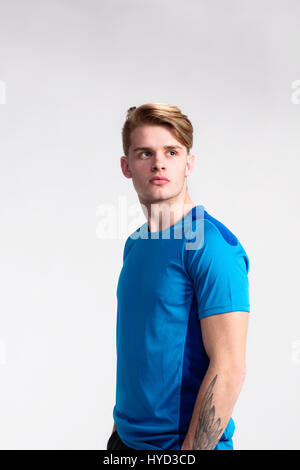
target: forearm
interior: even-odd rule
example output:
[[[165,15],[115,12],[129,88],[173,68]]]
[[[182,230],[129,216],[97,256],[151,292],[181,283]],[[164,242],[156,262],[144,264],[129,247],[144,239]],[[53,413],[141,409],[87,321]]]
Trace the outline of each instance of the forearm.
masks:
[[[216,446],[225,429],[232,414],[233,408],[241,389],[245,373],[239,369],[235,369],[218,364],[214,364],[209,366],[199,389],[188,431],[181,449],[200,450],[213,450]]]

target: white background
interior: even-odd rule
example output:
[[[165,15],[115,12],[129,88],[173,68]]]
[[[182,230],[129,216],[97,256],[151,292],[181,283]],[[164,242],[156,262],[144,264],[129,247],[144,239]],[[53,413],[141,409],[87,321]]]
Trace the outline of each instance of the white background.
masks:
[[[113,426],[112,410],[115,402],[115,366],[116,286],[121,267],[125,234],[104,240],[98,236],[99,206],[111,203],[117,210],[120,197],[130,206],[138,202],[131,180],[125,178],[120,170],[121,130],[128,108],[152,101],[175,104],[190,118],[194,126],[195,169],[188,182],[191,198],[228,227],[240,240],[250,259],[249,273],[251,306],[247,359],[247,377],[233,415],[236,425],[234,444],[236,449],[300,449],[299,416],[300,335],[299,304],[299,194],[300,104],[292,104],[292,83],[300,78],[299,46],[300,42],[300,2],[296,0],[105,0],[0,0],[0,79],[5,83],[6,99],[0,106],[0,404],[0,448],[5,449],[104,449]]]

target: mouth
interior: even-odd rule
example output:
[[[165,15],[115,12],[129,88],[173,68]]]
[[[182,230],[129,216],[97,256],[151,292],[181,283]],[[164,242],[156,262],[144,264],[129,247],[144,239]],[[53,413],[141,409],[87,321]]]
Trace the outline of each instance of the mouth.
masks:
[[[150,181],[150,183],[157,185],[163,185],[169,182],[170,181],[166,178],[152,178]]]

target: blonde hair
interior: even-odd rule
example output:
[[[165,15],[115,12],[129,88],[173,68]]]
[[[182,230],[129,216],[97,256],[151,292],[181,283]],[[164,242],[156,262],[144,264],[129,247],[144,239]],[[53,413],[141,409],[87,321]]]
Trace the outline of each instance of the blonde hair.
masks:
[[[188,154],[193,144],[193,127],[190,121],[186,115],[182,113],[180,109],[176,106],[165,103],[146,103],[138,107],[134,106],[130,107],[127,111],[127,117],[122,129],[122,136],[123,150],[125,155],[128,156],[129,147],[131,143],[130,139],[131,133],[136,127],[147,124],[152,125],[160,125],[167,126],[174,134],[178,141],[187,148]]]

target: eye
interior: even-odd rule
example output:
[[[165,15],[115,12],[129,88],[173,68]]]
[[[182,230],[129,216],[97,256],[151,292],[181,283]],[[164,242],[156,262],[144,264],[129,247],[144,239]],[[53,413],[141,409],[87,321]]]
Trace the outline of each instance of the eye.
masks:
[[[140,153],[140,156],[144,158],[147,158],[148,156],[149,155],[151,155],[151,152],[147,151],[142,151],[144,152]],[[174,154],[170,156],[174,156],[175,155],[179,152],[174,151],[170,151],[167,153],[171,153],[170,152]],[[148,155],[146,155],[144,154],[148,154]]]
[[[143,156],[145,154],[150,154],[150,152],[146,151],[143,152],[139,155]]]

